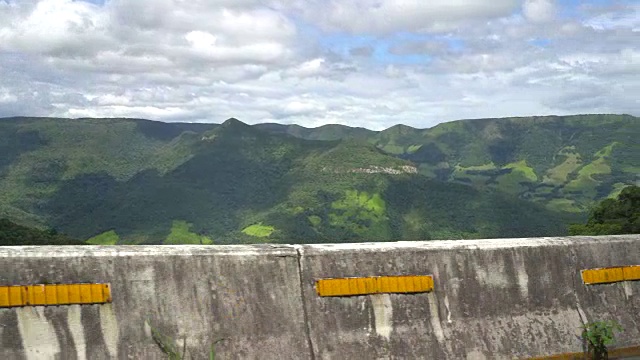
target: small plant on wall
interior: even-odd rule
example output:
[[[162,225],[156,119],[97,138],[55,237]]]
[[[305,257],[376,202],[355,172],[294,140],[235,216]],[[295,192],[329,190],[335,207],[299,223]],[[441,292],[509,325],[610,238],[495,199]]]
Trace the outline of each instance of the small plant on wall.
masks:
[[[601,360],[608,359],[608,345],[615,343],[615,332],[623,331],[622,327],[615,321],[595,321],[583,325],[582,330],[582,338],[584,342],[584,347],[587,359]]]
[[[187,359],[186,337],[183,342],[183,347],[181,352],[175,340],[170,337],[163,335],[159,330],[152,326],[147,322],[151,330],[153,341],[159,346],[163,353],[167,355],[167,360],[183,360],[194,359],[193,355]],[[215,345],[222,341],[227,340],[227,338],[219,338],[212,343],[210,349],[208,356],[209,360],[215,360],[216,358]]]

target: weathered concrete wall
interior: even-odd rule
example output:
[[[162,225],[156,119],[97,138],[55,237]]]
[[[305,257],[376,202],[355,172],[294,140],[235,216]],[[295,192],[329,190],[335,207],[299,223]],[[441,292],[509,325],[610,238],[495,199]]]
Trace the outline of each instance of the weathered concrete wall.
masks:
[[[195,358],[207,358],[210,343],[220,337],[228,338],[215,347],[220,359],[346,359],[423,358],[444,359],[521,358],[582,350],[578,327],[585,321],[616,319],[626,328],[618,337],[620,346],[640,345],[640,281],[590,286],[582,285],[580,269],[640,264],[640,235],[594,238],[522,239],[281,246],[0,247],[0,285],[84,282],[110,282],[112,287],[113,304],[12,308],[0,309],[0,359],[146,359],[165,358],[153,341],[148,323],[180,343],[187,337],[187,348]],[[436,287],[432,293],[407,295],[392,294],[346,297],[318,297],[314,285],[318,278],[433,274]]]
[[[306,245],[301,249],[302,278],[306,309],[314,353],[318,359],[381,358],[485,359],[508,358],[524,358],[536,355],[547,355],[581,350],[580,327],[583,321],[617,319],[626,331],[619,336],[621,346],[640,344],[640,281],[586,287],[582,282],[580,269],[640,264],[640,236],[629,236],[594,239],[583,238],[452,241],[413,243],[338,245]],[[314,278],[388,275],[433,274],[435,282],[434,293],[408,295],[395,294],[341,298],[322,298],[314,295]]]
[[[219,343],[216,348],[223,359],[231,357],[249,359],[291,359],[308,358],[310,353],[305,332],[298,266],[297,252],[291,247],[247,246],[177,246],[93,247],[44,247],[0,248],[0,284],[13,285],[36,283],[111,282],[113,303],[106,305],[81,305],[50,307],[0,308],[0,359],[162,359],[166,359],[152,339],[147,321],[165,335],[174,338],[181,344],[186,336],[188,349],[196,359],[208,357],[210,344],[222,336],[230,339]]]

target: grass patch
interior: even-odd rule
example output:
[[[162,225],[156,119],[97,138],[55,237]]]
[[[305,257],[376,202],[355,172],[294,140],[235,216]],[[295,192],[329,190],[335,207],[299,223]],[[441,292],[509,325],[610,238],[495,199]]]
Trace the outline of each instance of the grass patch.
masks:
[[[508,164],[504,166],[504,169],[511,169],[510,173],[501,175],[496,178],[498,190],[511,194],[518,194],[529,189],[522,183],[532,183],[536,182],[538,178],[533,168],[528,166],[525,160]]]
[[[562,184],[566,182],[569,175],[578,169],[582,163],[580,155],[575,152],[575,147],[565,147],[558,153],[566,157],[564,161],[560,164],[548,170],[545,177],[543,181],[547,183],[558,184]]]
[[[522,176],[531,182],[537,182],[538,178],[533,168],[529,167],[526,162],[526,160],[521,160],[521,161],[509,164],[507,164],[504,168],[512,168],[512,174],[515,172],[522,174]]]
[[[310,223],[311,223],[313,227],[317,227],[321,225],[322,220],[319,216],[315,215],[311,215],[307,217]]]
[[[120,236],[113,230],[105,232],[86,240],[86,244],[97,245],[116,245],[120,240]]]
[[[332,208],[344,210],[348,212],[351,211],[355,211],[362,209],[370,213],[375,216],[383,215],[385,211],[385,203],[381,196],[377,193],[370,195],[366,192],[359,192],[356,190],[348,190],[344,199],[336,201],[332,204]]]
[[[548,202],[546,206],[550,209],[556,211],[569,212],[574,213],[578,213],[584,211],[580,207],[576,205],[575,201],[568,199],[562,198],[557,199],[553,199]]]
[[[609,145],[598,151],[595,155],[597,157],[607,157],[611,156],[614,146],[619,145],[619,143],[618,142],[614,142]]]
[[[402,154],[405,152],[404,147],[399,145],[393,144],[390,143],[383,146],[382,149],[384,151],[391,154],[398,155]]]
[[[475,166],[463,167],[458,165],[456,166],[454,171],[460,171],[465,172],[471,170],[479,171],[490,170],[496,169],[495,163],[491,162],[491,163]]]
[[[272,226],[263,225],[262,221],[261,223],[251,225],[243,229],[242,232],[243,233],[250,236],[259,237],[263,238],[264,237],[269,237],[275,230],[276,229]]]
[[[593,178],[594,175],[603,174],[611,174],[611,167],[607,164],[605,159],[600,158],[585,166],[579,171],[578,176],[581,177],[587,177],[596,182],[598,181]]]
[[[613,185],[613,189],[612,191],[607,197],[607,198],[616,199],[623,189],[632,184],[620,183],[616,183]]]
[[[170,233],[165,240],[163,244],[188,244],[205,245],[209,245],[213,244],[213,240],[206,236],[201,235],[194,233],[190,231],[192,224],[186,222],[181,220],[173,220],[172,227]]]
[[[452,175],[451,175],[454,180],[469,179],[472,185],[479,188],[486,187],[487,181],[492,177],[489,175],[474,173],[469,172],[496,170],[496,165],[492,162],[487,164],[465,167],[458,165],[455,166]]]
[[[344,198],[334,201],[331,205],[332,212],[329,215],[330,224],[335,227],[346,229],[354,233],[369,236],[380,236],[388,235],[388,225],[386,213],[386,203],[380,194],[376,193],[370,194],[364,191],[351,190],[347,190]]]
[[[547,186],[539,186],[535,188],[535,194],[539,196],[549,195],[552,194],[555,189],[555,187]]]
[[[583,167],[578,171],[577,178],[569,182],[565,187],[565,191],[581,191],[585,195],[592,198],[596,196],[596,188],[601,182],[593,178],[596,175],[606,175],[611,173],[611,167],[607,162],[608,158],[612,151],[613,147],[616,143],[614,142],[595,153],[596,159]]]

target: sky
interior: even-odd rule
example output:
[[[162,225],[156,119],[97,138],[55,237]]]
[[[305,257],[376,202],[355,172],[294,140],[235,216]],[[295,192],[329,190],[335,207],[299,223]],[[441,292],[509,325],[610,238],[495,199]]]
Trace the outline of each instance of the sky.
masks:
[[[274,122],[312,127],[333,123],[379,130],[399,123],[421,128],[456,119],[586,113],[624,113],[640,116],[640,0],[200,0],[0,0],[0,116],[131,117],[173,122],[221,122],[232,116],[250,124]]]

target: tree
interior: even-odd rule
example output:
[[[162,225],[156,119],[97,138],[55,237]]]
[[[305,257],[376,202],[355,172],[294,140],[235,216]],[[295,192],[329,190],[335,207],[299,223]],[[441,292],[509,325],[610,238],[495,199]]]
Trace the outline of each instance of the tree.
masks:
[[[605,199],[593,209],[586,224],[574,224],[570,225],[569,230],[570,235],[599,235],[622,234],[640,234],[640,187],[632,185],[624,188],[616,199]]]
[[[0,219],[0,246],[23,245],[79,245],[84,244],[83,242],[52,230],[44,231],[37,229],[30,228],[16,224],[6,219]]]

